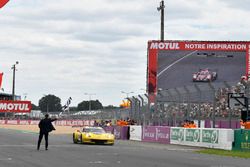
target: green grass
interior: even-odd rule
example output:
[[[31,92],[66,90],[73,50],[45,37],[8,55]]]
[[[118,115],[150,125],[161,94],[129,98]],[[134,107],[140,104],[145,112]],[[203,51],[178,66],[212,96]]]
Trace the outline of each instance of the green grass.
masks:
[[[210,154],[217,155],[226,156],[235,157],[246,158],[250,158],[250,151],[235,151],[237,150],[229,151],[225,150],[213,149],[206,149],[202,150],[196,151],[197,153]]]

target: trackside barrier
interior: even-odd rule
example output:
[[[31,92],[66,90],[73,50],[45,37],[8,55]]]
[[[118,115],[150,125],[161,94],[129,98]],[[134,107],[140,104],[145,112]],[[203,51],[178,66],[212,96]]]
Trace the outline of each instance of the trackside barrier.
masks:
[[[226,129],[206,128],[183,128],[171,127],[171,135],[170,143],[172,144],[185,145],[203,147],[211,148],[215,148],[227,150],[232,150],[232,146],[234,141],[234,130],[230,129]]]
[[[129,128],[129,135],[130,135],[129,139],[131,140],[142,141],[142,126],[132,125],[130,125]]]
[[[145,142],[151,142],[162,143],[169,144],[170,142],[170,127],[164,126],[144,126],[142,129],[142,141]]]
[[[52,123],[55,125],[60,126],[90,126],[94,125],[94,121],[92,120],[58,120]],[[0,124],[15,125],[37,125],[39,124],[39,120],[0,120]]]
[[[129,132],[128,134],[129,130],[128,132],[129,127],[127,126],[107,126],[109,127],[104,127],[104,128],[106,132],[114,134],[116,139],[127,140],[128,140],[129,137],[128,136]]]
[[[234,137],[233,151],[234,150],[239,150],[246,151],[250,151],[250,130],[238,129],[239,130],[235,130]]]

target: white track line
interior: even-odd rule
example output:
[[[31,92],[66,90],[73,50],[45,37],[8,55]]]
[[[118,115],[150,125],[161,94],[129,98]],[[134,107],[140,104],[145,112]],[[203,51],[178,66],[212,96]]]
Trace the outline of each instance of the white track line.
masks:
[[[181,61],[182,60],[186,58],[194,53],[198,52],[196,51],[198,50],[194,51],[177,60],[165,68],[160,72],[157,74],[157,77],[161,77],[159,76],[163,74],[163,73],[174,65]]]

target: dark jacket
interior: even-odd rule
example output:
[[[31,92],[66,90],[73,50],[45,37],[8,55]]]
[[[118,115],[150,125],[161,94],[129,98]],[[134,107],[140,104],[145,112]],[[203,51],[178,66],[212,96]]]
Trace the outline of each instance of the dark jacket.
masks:
[[[56,119],[45,118],[40,121],[38,126],[39,126],[41,134],[42,133],[48,133],[52,131],[53,130],[55,130],[54,126],[52,124],[53,121],[58,120]]]

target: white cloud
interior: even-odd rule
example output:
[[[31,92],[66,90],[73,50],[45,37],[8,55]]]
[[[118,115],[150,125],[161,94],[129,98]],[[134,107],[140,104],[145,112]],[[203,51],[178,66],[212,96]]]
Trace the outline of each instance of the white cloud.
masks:
[[[160,1],[150,0],[79,0],[70,1],[66,0],[26,0],[24,1],[10,1],[5,7],[0,10],[0,55],[1,59],[0,70],[4,72],[3,86],[7,92],[11,92],[12,86],[12,74],[11,67],[17,60],[21,62],[17,66],[18,70],[16,74],[16,93],[21,95],[26,92],[28,97],[33,103],[38,104],[38,100],[45,94],[54,94],[62,99],[63,104],[69,96],[73,96],[73,104],[76,105],[83,100],[89,99],[83,92],[95,93],[97,98],[105,105],[118,105],[125,96],[120,90],[141,93],[140,89],[146,87],[147,40],[159,40],[160,28],[160,14],[156,9]],[[169,0],[166,1],[165,34],[166,39],[191,40],[248,40],[250,36],[248,29],[250,22],[247,18],[250,14],[247,8],[250,2],[243,0],[236,1],[230,0]]]

